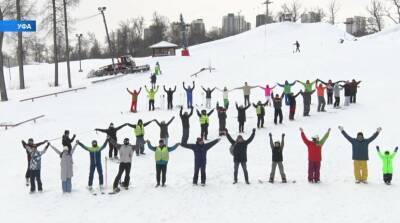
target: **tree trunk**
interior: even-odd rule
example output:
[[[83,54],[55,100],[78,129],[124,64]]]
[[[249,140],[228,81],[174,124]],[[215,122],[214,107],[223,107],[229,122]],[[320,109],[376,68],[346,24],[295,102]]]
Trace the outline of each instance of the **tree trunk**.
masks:
[[[64,15],[65,31],[66,49],[66,58],[67,66],[68,84],[69,88],[72,88],[71,77],[70,69],[69,46],[68,32],[67,11],[67,7],[66,0],[63,0],[64,10]]]
[[[56,0],[52,0],[53,12],[53,43],[54,47],[53,49],[54,63],[55,75],[54,86],[57,87],[59,86],[59,82],[58,65],[58,55],[57,36],[57,26],[56,7]]]
[[[19,70],[20,88],[21,89],[25,89],[24,74],[23,48],[22,36],[22,32],[18,32],[17,37],[18,35],[18,40],[17,55]],[[21,20],[21,13],[20,0],[16,0],[17,19],[17,20]]]
[[[0,32],[0,87],[1,101],[8,101],[6,85],[5,84],[4,72],[3,59],[2,47],[3,45],[4,32]],[[3,19],[3,13],[1,7],[0,9],[0,21],[4,20]]]

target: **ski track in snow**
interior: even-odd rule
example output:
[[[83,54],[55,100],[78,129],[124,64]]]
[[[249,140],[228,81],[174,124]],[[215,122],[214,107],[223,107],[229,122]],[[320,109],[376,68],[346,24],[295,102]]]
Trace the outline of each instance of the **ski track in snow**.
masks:
[[[397,110],[398,60],[399,44],[388,41],[382,36],[376,44],[372,38],[338,44],[338,40],[343,37],[343,32],[325,24],[310,24],[304,25],[283,23],[268,26],[268,43],[265,49],[264,26],[243,34],[218,41],[191,47],[191,57],[139,58],[136,63],[154,65],[158,60],[163,73],[156,82],[167,87],[177,85],[174,103],[179,104],[182,100],[182,80],[191,85],[192,80],[196,80],[194,102],[200,104],[202,91],[200,86],[237,87],[248,81],[250,85],[262,85],[289,80],[324,79],[359,79],[363,81],[358,93],[358,104],[330,113],[316,113],[317,98],[314,94],[310,118],[303,118],[301,114],[303,109],[301,96],[297,98],[296,122],[288,122],[288,108],[284,106],[284,124],[276,126],[272,124],[273,111],[271,107],[266,108],[266,128],[257,131],[255,139],[248,149],[248,167],[251,185],[244,184],[243,173],[239,169],[239,184],[233,186],[233,164],[228,141],[224,139],[208,152],[207,171],[207,187],[192,186],[193,162],[193,152],[181,147],[170,154],[166,188],[155,188],[155,165],[153,152],[146,149],[146,156],[134,157],[131,174],[131,188],[116,195],[91,195],[86,188],[89,169],[89,153],[79,148],[74,155],[74,176],[72,180],[73,193],[67,196],[61,193],[59,158],[51,149],[42,157],[42,179],[45,193],[30,195],[24,184],[24,176],[26,168],[26,154],[20,143],[21,139],[34,138],[36,142],[61,136],[65,129],[78,134],[77,138],[86,145],[93,139],[103,142],[105,135],[91,131],[95,128],[106,128],[111,121],[117,125],[129,122],[135,124],[140,117],[145,121],[152,119],[168,120],[173,116],[177,116],[169,128],[171,145],[181,139],[181,122],[178,116],[179,110],[147,112],[147,98],[143,88],[139,98],[139,113],[133,114],[127,113],[130,103],[130,96],[125,90],[149,84],[149,75],[145,73],[126,76],[94,86],[85,77],[89,70],[109,63],[109,60],[93,60],[83,61],[84,73],[78,73],[78,62],[71,62],[74,87],[87,86],[87,90],[21,103],[17,101],[24,98],[66,89],[65,63],[60,63],[61,87],[56,89],[47,87],[52,80],[53,66],[48,64],[25,66],[27,89],[22,91],[15,90],[18,83],[18,68],[13,68],[9,94],[11,101],[0,104],[0,122],[14,122],[41,114],[47,115],[35,124],[30,123],[8,130],[0,129],[0,140],[3,146],[0,153],[3,170],[0,197],[2,204],[0,210],[1,219],[5,222],[70,222],[214,222],[395,222],[400,218],[395,210],[399,205],[399,179],[396,171],[400,169],[400,163],[395,159],[393,185],[389,187],[382,183],[381,162],[376,154],[375,146],[380,145],[382,150],[393,150],[398,144],[398,114]],[[369,185],[354,185],[351,146],[336,128],[342,124],[351,136],[362,130],[369,137],[380,125],[383,129],[381,135],[370,146]],[[307,182],[307,150],[300,137],[299,126],[304,128],[306,136],[321,135],[330,127],[333,131],[323,149],[323,159],[321,167],[321,184],[312,185]],[[269,175],[271,159],[268,137],[271,131],[275,140],[279,139],[282,132],[286,133],[284,156],[284,165],[288,180],[297,180],[296,184],[280,184],[280,174],[276,173],[275,184],[258,184],[258,179],[266,180]],[[234,106],[234,101],[243,102],[242,91],[233,91],[230,95],[227,126],[233,136],[237,135],[237,112]],[[245,125],[245,139],[257,122],[254,107],[247,110],[248,120]],[[198,119],[195,112],[191,119],[190,143],[200,134]],[[210,118],[209,139],[218,137],[218,120],[215,112]],[[146,137],[155,143],[159,136],[159,127],[153,123],[146,128]],[[108,162],[108,188],[110,188],[119,166]],[[211,73],[205,72],[193,79],[189,75],[210,64],[218,69]],[[133,140],[133,130],[127,127],[118,133],[119,141],[127,136]],[[252,102],[264,99],[263,90],[253,89],[251,97]],[[302,54],[292,54],[292,44],[296,39],[301,42]],[[213,106],[217,99],[222,105],[222,94],[216,90],[213,94]],[[61,149],[61,140],[55,140],[52,144]],[[295,85],[294,92],[298,91],[303,86]],[[104,158],[108,153],[108,148],[101,154]],[[156,107],[161,104],[156,98]]]

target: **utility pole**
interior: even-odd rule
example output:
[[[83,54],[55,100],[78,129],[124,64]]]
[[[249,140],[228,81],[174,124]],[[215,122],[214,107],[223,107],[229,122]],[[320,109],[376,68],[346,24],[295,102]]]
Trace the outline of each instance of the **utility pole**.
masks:
[[[240,13],[241,15],[241,11],[242,10],[238,11],[238,33],[241,33],[241,20]]]
[[[112,47],[110,38],[107,25],[105,16],[104,12],[106,9],[106,7],[98,7],[99,12],[102,14],[105,27],[107,38],[107,40],[109,45],[110,55],[111,53],[112,64],[114,72],[115,74],[116,70],[116,69],[114,61],[114,54],[113,49]]]
[[[267,5],[266,6],[266,18],[265,23],[267,24],[268,23],[269,13],[269,5],[273,3],[274,2],[272,2],[268,0],[266,0],[263,4]]]
[[[70,65],[70,57],[69,46],[68,29],[68,24],[67,7],[66,0],[63,0],[64,10],[64,20],[65,32],[66,48],[67,72],[68,80],[68,84],[69,88],[72,88],[71,76]]]
[[[83,72],[82,68],[81,67],[81,39],[83,35],[84,34],[76,34],[76,36],[78,39],[78,48],[79,64],[79,72]]]
[[[25,89],[24,71],[24,67],[23,44],[23,40],[22,33],[21,31],[17,33],[18,40],[17,55],[18,64],[19,70],[20,88],[21,89]],[[21,21],[22,16],[21,15],[21,0],[16,0],[16,4],[17,20],[20,21]]]

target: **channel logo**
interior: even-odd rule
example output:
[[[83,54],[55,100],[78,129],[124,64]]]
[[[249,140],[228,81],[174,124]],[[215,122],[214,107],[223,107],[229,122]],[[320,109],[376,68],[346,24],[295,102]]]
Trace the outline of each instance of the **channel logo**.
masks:
[[[36,21],[34,20],[25,20],[21,21],[15,20],[2,20],[4,21],[0,21],[0,32],[36,32]]]

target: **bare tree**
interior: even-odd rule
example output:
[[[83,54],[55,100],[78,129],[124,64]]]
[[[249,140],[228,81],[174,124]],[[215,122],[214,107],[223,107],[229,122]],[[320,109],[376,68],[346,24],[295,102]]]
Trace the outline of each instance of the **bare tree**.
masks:
[[[377,32],[382,30],[383,26],[384,7],[381,1],[377,0],[372,0],[369,6],[367,6],[367,10],[371,17],[368,21],[368,28],[370,31],[371,32]]]
[[[340,8],[341,7],[339,2],[337,0],[333,0],[329,3],[328,7],[328,11],[329,21],[332,25],[334,25],[336,21],[337,13],[339,12]]]
[[[7,101],[8,99],[7,92],[4,75],[4,61],[2,49],[3,45],[4,36],[4,32],[0,32],[0,89],[1,101]],[[14,5],[11,0],[0,0],[0,21],[4,20],[4,18],[9,18],[13,16],[13,10]]]
[[[284,3],[281,7],[284,13],[288,13],[292,14],[292,18],[293,22],[295,22],[300,18],[302,6],[299,0],[293,0],[290,4]]]
[[[20,89],[25,89],[24,74],[23,55],[23,39],[22,32],[18,32],[17,37],[18,35],[18,40],[17,55],[19,71]],[[21,15],[21,0],[16,0],[16,11],[17,15],[16,18],[17,20],[21,20],[22,16]]]
[[[52,0],[52,15],[53,33],[53,51],[54,59],[53,57],[54,67],[54,87],[58,87],[59,85],[58,60],[58,56],[57,37],[57,13],[56,0]]]
[[[398,24],[400,24],[400,0],[386,0],[390,3],[391,7],[387,7],[389,8],[385,9],[385,13],[386,17],[387,17],[395,23]]]

